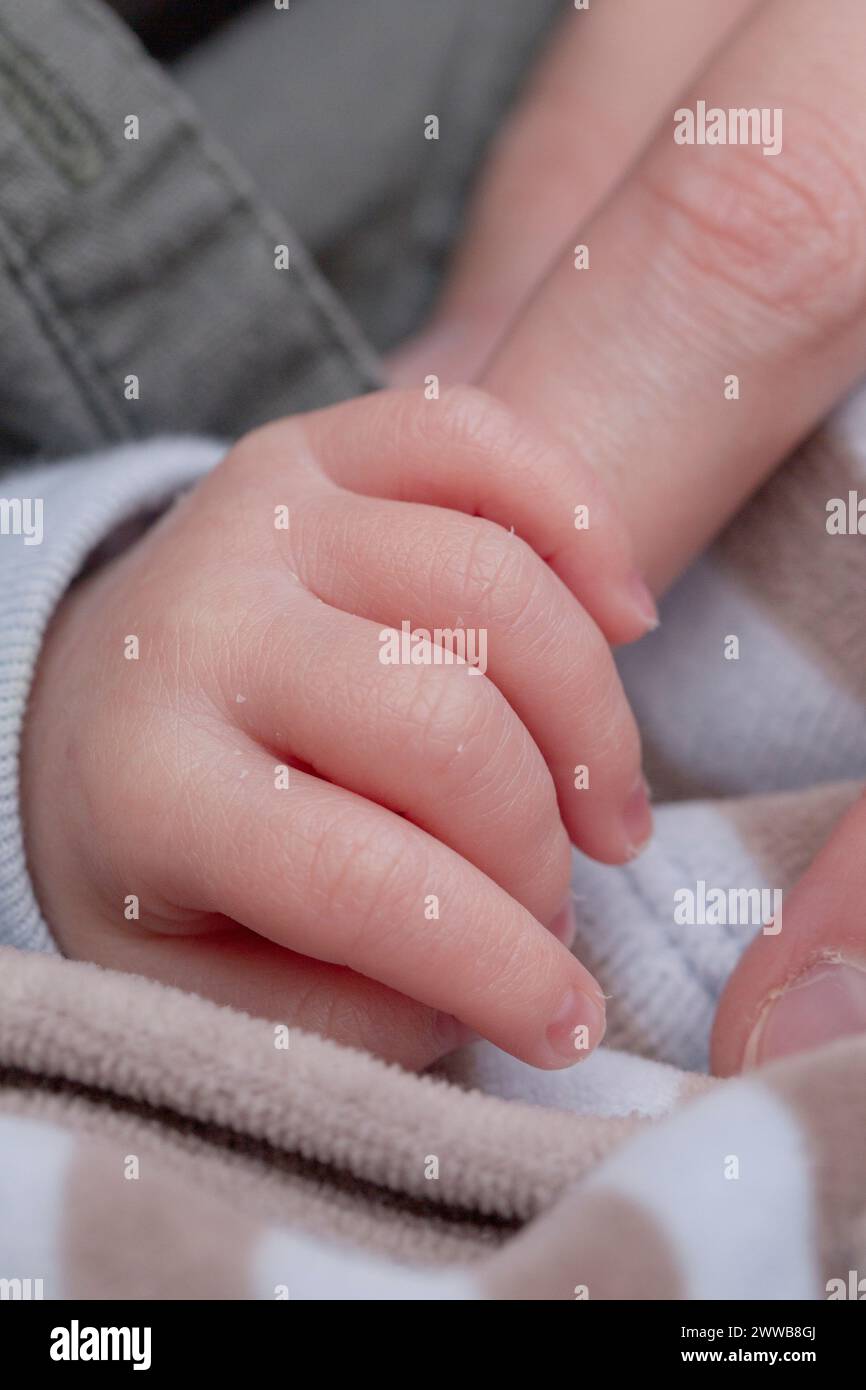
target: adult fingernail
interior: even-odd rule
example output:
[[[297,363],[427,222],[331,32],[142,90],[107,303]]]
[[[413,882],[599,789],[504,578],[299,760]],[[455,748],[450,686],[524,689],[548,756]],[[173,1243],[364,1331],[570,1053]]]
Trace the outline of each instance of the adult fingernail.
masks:
[[[605,1028],[605,1013],[603,1004],[582,991],[572,988],[568,992],[547,1028],[546,1037],[550,1060],[557,1067],[572,1064],[585,1058],[601,1041]]]
[[[630,856],[635,857],[646,844],[652,835],[653,823],[649,797],[649,788],[644,778],[640,775],[625,804],[622,815]]]
[[[641,574],[635,570],[627,581],[628,592],[634,609],[646,631],[653,630],[659,626],[659,616],[657,607],[652,594]]]
[[[572,945],[576,932],[576,918],[573,903],[570,897],[551,923],[550,932],[568,948]]]
[[[744,1057],[744,1068],[756,1066],[769,1060],[812,1048],[839,1038],[866,1032],[866,965],[848,960],[824,960],[768,999],[747,1045]]]

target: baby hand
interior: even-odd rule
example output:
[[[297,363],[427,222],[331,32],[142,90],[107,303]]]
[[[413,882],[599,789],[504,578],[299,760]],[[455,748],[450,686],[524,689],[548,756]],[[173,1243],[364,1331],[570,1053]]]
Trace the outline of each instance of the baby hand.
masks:
[[[43,910],[66,953],[170,981],[254,1013],[298,1024],[418,1067],[450,1048],[465,1025],[532,1064],[557,1068],[587,1055],[603,1034],[604,1004],[594,980],[549,929],[568,899],[569,835],[592,856],[615,863],[629,858],[650,831],[636,732],[605,639],[635,637],[648,622],[622,530],[590,475],[575,483],[575,463],[481,393],[463,387],[430,402],[417,393],[388,393],[267,426],[240,440],[219,467],[133,547],[70,591],[47,637],[24,736],[22,783],[29,860]],[[576,506],[589,507],[590,529],[574,529]],[[443,659],[450,647],[480,667]],[[431,644],[403,634],[431,632]]]

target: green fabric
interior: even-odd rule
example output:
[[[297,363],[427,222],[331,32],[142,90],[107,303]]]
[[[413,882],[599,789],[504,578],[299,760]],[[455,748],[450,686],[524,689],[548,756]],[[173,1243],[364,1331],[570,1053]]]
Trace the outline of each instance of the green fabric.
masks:
[[[212,130],[230,147],[266,197],[286,214],[370,339],[383,351],[408,334],[429,308],[459,228],[466,195],[490,139],[564,0],[294,0],[289,12],[275,13],[272,0],[259,0],[182,57],[173,70]],[[428,114],[440,118],[439,140],[425,140],[424,125]]]
[[[0,16],[0,322],[0,460],[68,454],[110,442],[168,431],[199,431],[231,436],[274,416],[356,395],[379,384],[377,358],[308,258],[286,218],[271,209],[222,149],[210,139],[174,83],[145,54],[127,28],[96,0],[5,0]],[[290,247],[290,270],[275,269],[277,245]],[[139,118],[140,139],[123,137],[128,115]],[[126,379],[139,377],[139,399],[127,399]]]
[[[260,0],[198,44],[171,72],[151,61],[131,31],[101,0],[4,0],[0,16],[0,416],[0,463],[66,456],[123,440],[188,431],[232,438],[264,420],[357,395],[382,384],[377,351],[408,333],[428,307],[457,229],[470,178],[559,0],[300,0],[286,12]],[[423,139],[427,114],[440,116],[440,140]],[[289,247],[289,269],[274,265],[279,246]],[[138,140],[125,138],[129,116],[139,120]]]

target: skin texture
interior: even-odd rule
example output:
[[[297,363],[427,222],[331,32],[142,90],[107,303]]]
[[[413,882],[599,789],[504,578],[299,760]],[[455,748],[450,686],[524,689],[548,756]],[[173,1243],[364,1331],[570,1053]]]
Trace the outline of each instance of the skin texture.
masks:
[[[685,106],[782,108],[785,142],[780,156],[767,158],[758,145],[677,146],[666,126],[637,167],[579,236],[591,248],[591,269],[576,272],[569,248],[496,355],[483,380],[490,390],[549,426],[604,478],[626,514],[642,569],[657,590],[664,589],[862,372],[866,363],[866,184],[862,171],[866,144],[859,77],[866,59],[866,13],[856,0],[839,0],[817,21],[810,0],[780,0],[762,7],[683,100]],[[725,398],[725,378],[732,373],[740,378],[740,400]]]
[[[496,149],[433,327],[394,358],[395,380],[474,370],[486,386],[525,416],[541,420],[606,482],[626,517],[640,567],[660,594],[866,369],[866,131],[862,119],[862,74],[866,66],[866,12],[860,0],[839,0],[818,10],[809,0],[773,0],[739,7],[691,6],[693,29],[659,21],[656,37],[640,31],[627,1],[564,17],[558,52],[547,60]],[[862,812],[844,821],[787,906],[783,933],[759,939],[744,957],[721,1003],[714,1039],[715,1066],[723,1073],[866,1026],[866,998],[858,975],[834,975],[834,964],[866,959],[866,938],[850,885],[866,832]],[[709,106],[783,109],[784,151],[773,159],[754,146],[676,146],[672,113],[701,99]],[[676,31],[688,43],[696,80],[682,84],[651,59]],[[762,1028],[760,1058],[747,1039],[773,997],[794,983],[798,1006],[782,1027]],[[635,145],[614,136],[620,112],[646,112],[647,150],[631,165]],[[804,999],[800,974],[811,962],[833,977],[822,1008]],[[581,101],[593,89],[592,128],[611,133],[592,142],[580,133]],[[534,209],[556,203],[544,238],[529,234]],[[511,292],[504,271],[512,227],[521,245]],[[590,269],[576,272],[572,250],[578,242],[590,247]],[[640,34],[648,60],[635,71],[629,35]],[[724,381],[731,372],[740,378],[740,400],[725,399]],[[567,131],[540,149],[534,129]],[[570,59],[574,82],[563,90],[560,74]],[[524,291],[542,281],[514,321]],[[563,234],[559,254],[550,248],[557,225]],[[569,181],[576,211],[567,226]],[[625,101],[621,73],[630,72]],[[498,320],[485,306],[501,304]]]
[[[608,639],[647,627],[635,604],[628,540],[596,480],[578,477],[562,449],[522,427],[506,409],[474,388],[456,388],[435,402],[413,393],[388,393],[256,430],[134,547],[71,591],[47,638],[26,727],[22,775],[29,857],[42,906],[66,953],[154,976],[420,1067],[470,1029],[540,1067],[568,1066],[597,1045],[603,1030],[604,1000],[591,977],[566,949],[570,832],[592,855],[622,863],[651,832],[646,798],[635,820],[634,789],[641,787],[639,738],[613,666]],[[471,675],[466,665],[384,665],[379,658],[382,628],[456,625],[488,630],[488,673]],[[588,569],[572,519],[574,493],[592,496],[600,531]],[[572,770],[579,761],[591,767],[591,789],[575,791]],[[129,894],[139,898],[138,919],[123,916]],[[123,655],[129,634],[138,637],[138,659]],[[606,633],[577,599],[583,588]],[[289,529],[274,526],[279,507],[289,507]],[[424,913],[431,894],[438,898],[438,918]],[[609,581],[600,588],[597,567],[606,561]],[[508,519],[535,544],[504,528]]]
[[[579,13],[568,6],[514,110],[495,139],[454,254],[451,273],[433,319],[423,332],[394,353],[391,376],[395,384],[418,385],[435,359],[444,381],[476,380],[516,316],[570,240],[575,229],[588,222],[642,152],[691,80],[755,5],[755,0],[730,0],[723,6],[677,0],[616,0]]]
[[[731,979],[720,1002],[713,1035],[713,1067],[720,1075],[727,1075],[800,1050],[862,1031],[866,1023],[866,937],[863,926],[863,900],[866,884],[862,847],[866,844],[866,798],[862,798],[847,813],[794,889],[785,898],[782,929],[777,936],[758,934]]]
[[[328,411],[311,424],[274,426],[241,443],[222,470],[129,554],[70,595],[48,640],[25,739],[24,792],[31,858],[47,915],[68,951],[153,974],[421,1066],[455,1040],[454,1015],[528,1061],[557,1066],[546,1030],[570,1036],[569,990],[598,1005],[592,982],[558,945],[569,925],[545,932],[565,894],[565,827],[595,857],[619,863],[635,839],[625,814],[638,768],[636,737],[599,637],[626,641],[648,622],[634,570],[662,591],[866,366],[866,219],[860,77],[866,66],[866,13],[861,0],[779,0],[721,7],[657,0],[649,30],[642,0],[572,12],[493,154],[432,332],[394,359],[394,381],[477,378],[521,418],[502,427],[469,399],[445,419],[372,403],[363,418]],[[847,866],[866,832],[861,816],[845,821],[786,909],[785,932],[756,942],[731,981],[715,1027],[715,1066],[726,1073],[742,1066],[768,1000],[809,969],[866,954]],[[490,624],[492,663],[469,709],[451,671],[388,668],[387,687],[357,663],[384,622],[453,625],[455,605],[466,626]],[[784,152],[773,160],[754,147],[675,147],[670,128],[674,108],[707,104],[784,109]],[[291,504],[300,553],[270,566],[275,537],[258,529],[275,498]],[[799,1030],[763,1029],[759,1059],[815,1040],[814,1009]],[[273,768],[278,758],[293,763],[296,819],[274,809]],[[148,629],[148,659],[133,675],[119,657],[123,633]],[[587,748],[603,772],[576,801],[568,773]],[[571,514],[588,497],[600,519],[575,550]],[[118,905],[137,890],[146,906],[139,925],[123,922]],[[436,931],[418,915],[426,891],[443,895]],[[609,524],[600,482],[623,509],[628,534]],[[845,984],[839,1018],[849,1032],[857,991]],[[591,269],[574,270],[575,243],[591,247]],[[740,400],[724,399],[727,374],[740,376]],[[412,613],[395,612],[393,573]]]

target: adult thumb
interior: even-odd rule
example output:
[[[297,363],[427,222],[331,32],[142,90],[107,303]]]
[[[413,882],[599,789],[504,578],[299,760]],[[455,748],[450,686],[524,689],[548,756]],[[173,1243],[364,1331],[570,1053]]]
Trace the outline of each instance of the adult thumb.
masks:
[[[714,1073],[727,1076],[791,1053],[806,1050],[847,1035],[866,1032],[866,794],[859,799],[836,825],[829,839],[790,893],[785,895],[779,933],[759,935],[747,950],[721,996],[714,1024],[711,1055]]]

